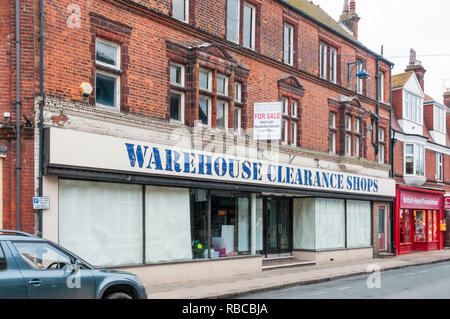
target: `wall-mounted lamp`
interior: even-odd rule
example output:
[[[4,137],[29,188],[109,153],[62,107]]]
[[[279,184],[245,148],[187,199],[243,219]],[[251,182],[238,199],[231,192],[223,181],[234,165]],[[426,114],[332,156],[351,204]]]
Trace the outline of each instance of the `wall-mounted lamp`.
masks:
[[[349,63],[347,63],[348,67],[348,81],[350,81],[352,70],[359,65],[362,65],[361,71],[356,74],[356,76],[360,79],[365,79],[371,76],[370,75],[367,71],[366,71],[364,66],[365,62],[364,60],[360,60],[355,62]],[[351,70],[351,65],[355,65],[354,66]]]

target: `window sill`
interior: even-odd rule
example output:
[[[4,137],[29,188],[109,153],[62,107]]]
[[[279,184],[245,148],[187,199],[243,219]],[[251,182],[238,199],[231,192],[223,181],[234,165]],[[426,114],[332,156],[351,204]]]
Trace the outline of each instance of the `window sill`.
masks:
[[[426,181],[426,177],[414,175],[404,175],[403,178],[406,184],[416,186],[422,186],[424,185]]]
[[[98,104],[96,104],[95,107],[95,109],[103,111],[105,111],[118,114],[119,112],[120,114],[120,106],[116,106],[116,107],[109,106]]]
[[[107,65],[96,62],[96,68],[99,70],[106,72],[112,73],[118,75],[122,75],[123,73],[123,72],[120,68],[116,68],[112,66]]]

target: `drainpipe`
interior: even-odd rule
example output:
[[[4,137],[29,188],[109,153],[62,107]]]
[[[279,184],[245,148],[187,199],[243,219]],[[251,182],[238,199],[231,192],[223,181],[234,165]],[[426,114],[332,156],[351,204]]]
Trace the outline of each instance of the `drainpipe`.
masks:
[[[41,197],[43,196],[43,146],[44,142],[43,131],[43,110],[45,101],[44,94],[44,56],[43,52],[44,48],[44,8],[43,1],[45,0],[39,0],[40,10],[40,33],[39,37],[40,51],[40,95],[41,99],[39,107],[39,142],[38,177],[38,196]],[[37,236],[42,238],[42,210],[38,210],[37,231]]]
[[[389,130],[389,145],[390,163],[391,167],[390,172],[390,177],[394,179],[394,146],[396,141],[394,132],[392,128],[392,111],[393,113],[392,106],[392,81],[391,79],[392,75],[392,71],[393,65],[391,65],[389,70],[390,88],[390,103],[391,109],[390,107]],[[395,254],[396,253],[395,248],[395,242],[394,238],[395,238],[394,234],[395,228],[394,218],[395,214],[394,209],[394,203],[390,201],[390,217],[391,239],[391,252]]]
[[[20,66],[21,62],[20,55],[20,0],[16,0],[16,10],[15,14],[16,22],[16,85],[16,100],[15,104],[16,108],[16,229],[21,231],[21,142],[20,125],[21,115],[21,94],[20,90],[21,86],[21,73]]]

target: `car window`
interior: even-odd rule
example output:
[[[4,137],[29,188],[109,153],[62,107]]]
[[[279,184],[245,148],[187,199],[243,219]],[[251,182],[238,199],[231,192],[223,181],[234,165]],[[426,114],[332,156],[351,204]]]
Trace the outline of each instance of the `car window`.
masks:
[[[13,244],[19,252],[22,258],[27,264],[29,266],[34,269],[63,269],[67,266],[71,264],[70,257],[49,244],[41,242],[15,242]]]
[[[3,251],[1,243],[0,244],[0,271],[7,269],[7,265],[6,258]]]

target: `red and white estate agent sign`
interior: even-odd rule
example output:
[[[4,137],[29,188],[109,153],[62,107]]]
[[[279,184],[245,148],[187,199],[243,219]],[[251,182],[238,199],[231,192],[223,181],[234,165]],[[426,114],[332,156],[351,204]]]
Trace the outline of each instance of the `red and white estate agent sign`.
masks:
[[[265,103],[254,103],[254,140],[281,140],[281,135],[282,113],[281,115],[282,102],[269,102]]]

